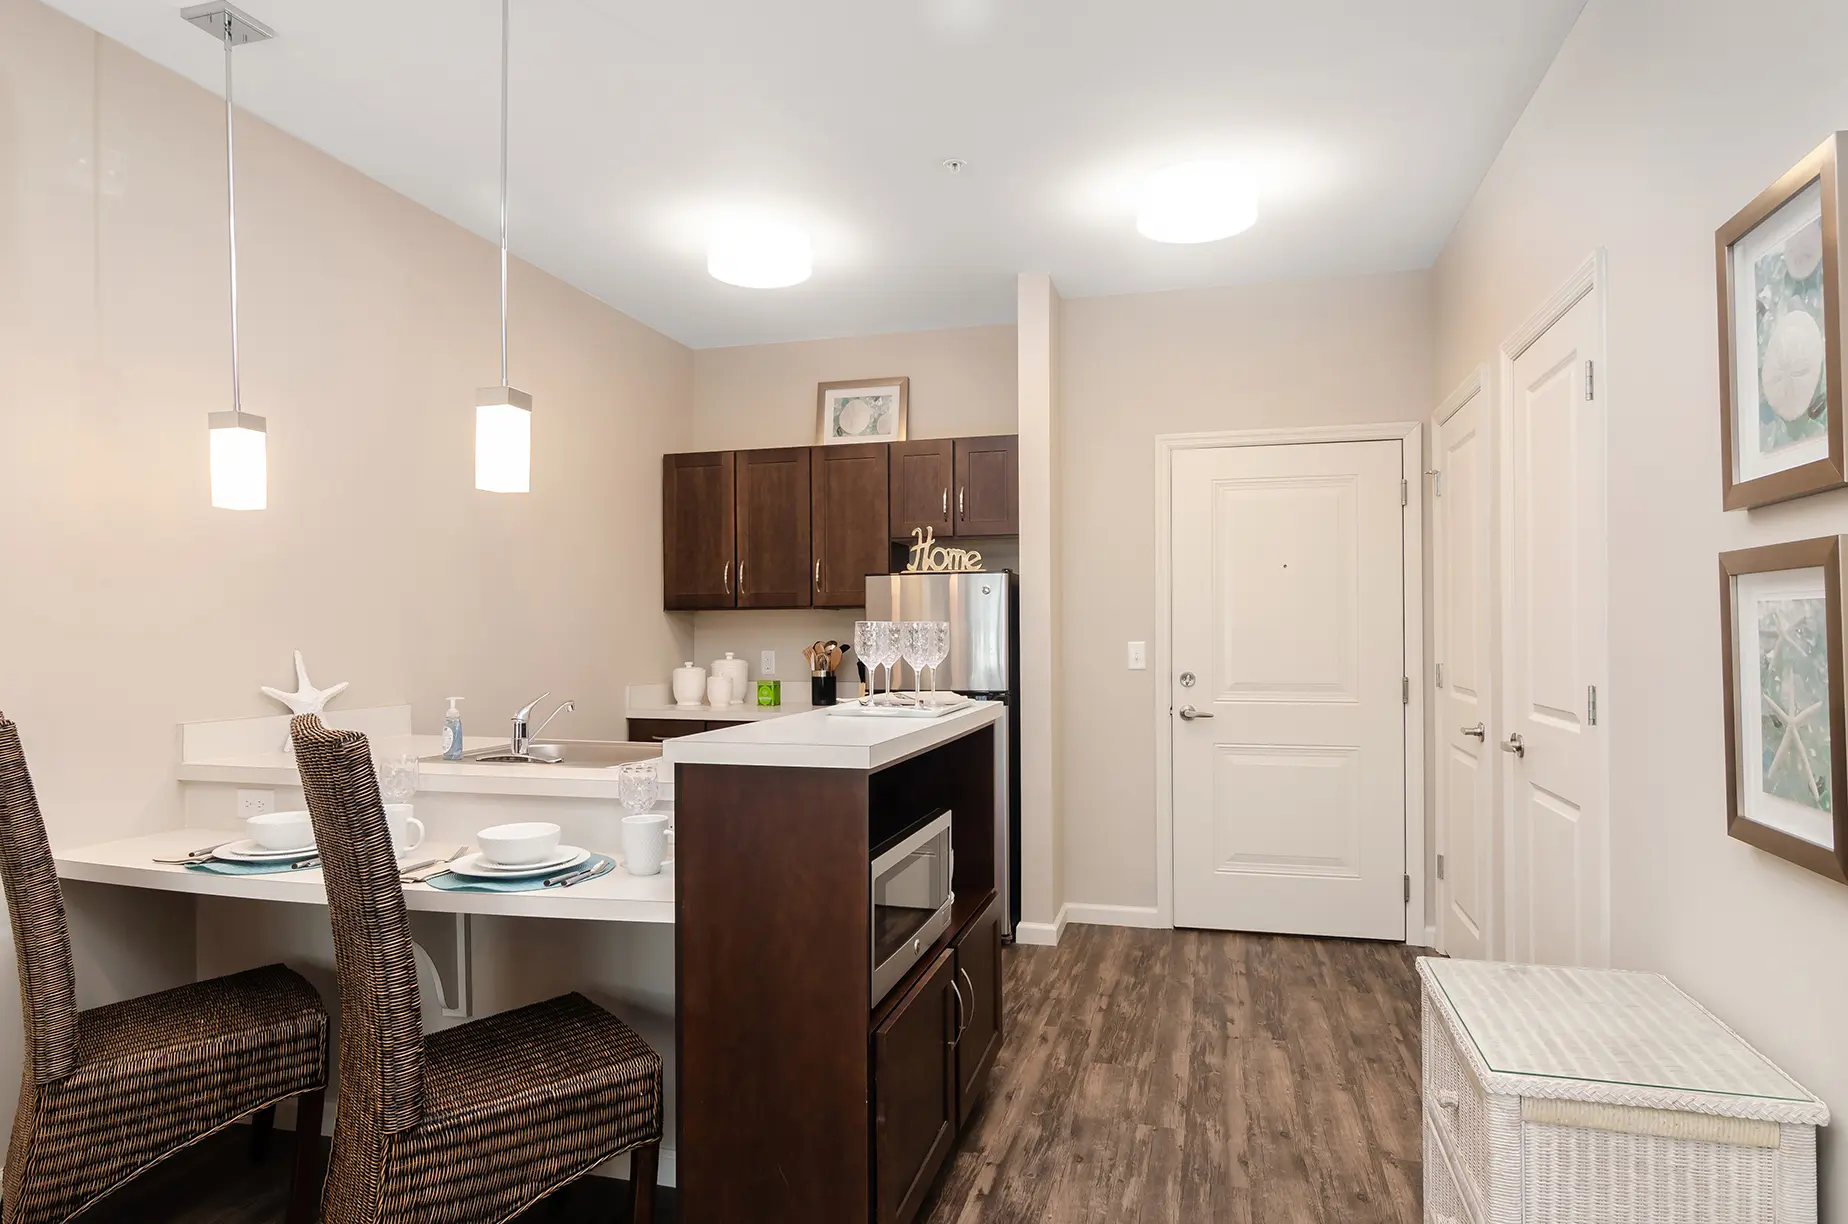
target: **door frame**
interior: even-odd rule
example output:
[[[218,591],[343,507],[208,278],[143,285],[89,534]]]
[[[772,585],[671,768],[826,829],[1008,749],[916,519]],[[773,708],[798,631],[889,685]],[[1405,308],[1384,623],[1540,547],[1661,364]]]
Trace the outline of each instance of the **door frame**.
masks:
[[[1501,718],[1500,578],[1499,499],[1501,423],[1486,364],[1478,364],[1433,412],[1431,426],[1433,472],[1437,471],[1442,426],[1473,399],[1483,401],[1482,419],[1487,433],[1485,499],[1490,557],[1488,572],[1483,575],[1489,601],[1487,620],[1490,638],[1483,649],[1487,668],[1484,720],[1494,719],[1484,743],[1498,743]],[[1484,936],[1485,951],[1492,958],[1499,957],[1503,892],[1501,872],[1502,753],[1484,753],[1490,774],[1491,810],[1488,815],[1490,877]],[[1432,790],[1433,880],[1432,946],[1448,956],[1443,881],[1435,876],[1435,855],[1448,850],[1449,811],[1441,806],[1442,789],[1434,783]],[[1445,661],[1440,657],[1447,617],[1446,604],[1437,588],[1440,559],[1446,540],[1439,536],[1442,522],[1433,489],[1432,525],[1433,603],[1431,615],[1433,667]],[[1437,732],[1434,713],[1438,703],[1435,670],[1429,679],[1433,697],[1432,768],[1440,768],[1434,756],[1444,750],[1445,736]]]
[[[1586,297],[1594,298],[1596,321],[1593,340],[1594,398],[1604,407],[1604,472],[1600,474],[1606,527],[1604,635],[1605,689],[1610,687],[1610,608],[1609,499],[1610,381],[1608,358],[1608,256],[1605,248],[1598,246],[1539,308],[1501,343],[1498,353],[1495,426],[1498,448],[1496,545],[1500,643],[1496,657],[1501,664],[1513,640],[1514,513],[1500,511],[1503,492],[1512,496],[1514,488],[1514,368],[1516,360]],[[1508,913],[1516,897],[1510,863],[1515,847],[1514,806],[1507,792],[1514,774],[1500,762],[1498,752],[1497,799],[1501,810],[1497,833],[1502,850],[1497,908],[1499,957],[1510,957]],[[1611,782],[1610,723],[1616,708],[1608,691],[1599,690],[1598,722],[1605,735],[1598,792],[1603,800],[1603,952],[1608,965],[1611,937]],[[1514,711],[1508,707],[1511,685],[1502,683],[1496,699],[1503,728],[1514,723]],[[1505,680],[1505,667],[1498,666],[1497,680]]]
[[[1428,816],[1425,774],[1427,706],[1425,691],[1423,500],[1424,431],[1422,421],[1158,435],[1155,440],[1155,674],[1164,678],[1172,673],[1172,464],[1175,453],[1186,450],[1369,441],[1401,441],[1402,478],[1407,493],[1402,536],[1403,586],[1403,673],[1418,680],[1408,685],[1405,726],[1405,874],[1409,876],[1411,898],[1406,907],[1405,943],[1427,945],[1430,938],[1426,900],[1426,823]],[[1173,800],[1173,729],[1169,682],[1161,680],[1151,703],[1156,749],[1155,790],[1156,926],[1174,927]]]

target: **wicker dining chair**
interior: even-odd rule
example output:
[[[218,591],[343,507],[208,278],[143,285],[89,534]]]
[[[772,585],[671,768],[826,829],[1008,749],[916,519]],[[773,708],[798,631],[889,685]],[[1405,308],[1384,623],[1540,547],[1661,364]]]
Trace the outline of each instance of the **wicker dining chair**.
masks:
[[[328,1017],[316,990],[298,974],[278,964],[81,1011],[76,1008],[74,970],[58,877],[16,725],[0,714],[0,865],[18,962],[25,1046],[19,1102],[0,1184],[0,1224],[58,1224],[165,1158],[245,1117],[262,1114],[290,1096],[298,1099],[297,1139],[289,1224],[311,1224],[315,1205],[323,1096],[328,1068]]]
[[[315,715],[301,715],[291,723],[294,749],[323,864],[341,995],[341,1051],[334,1145],[323,1201],[323,1224],[497,1224],[617,1154],[632,1153],[633,1221],[650,1224],[663,1122],[663,1071],[660,1056],[617,1018],[576,992],[429,1035],[422,1033],[420,1000],[404,896],[365,736],[325,728]]]

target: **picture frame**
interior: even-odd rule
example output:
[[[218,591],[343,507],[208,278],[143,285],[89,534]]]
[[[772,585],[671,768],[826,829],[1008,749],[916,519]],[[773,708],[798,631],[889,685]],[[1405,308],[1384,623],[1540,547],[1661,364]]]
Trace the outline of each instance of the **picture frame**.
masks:
[[[820,383],[818,387],[817,445],[827,446],[900,441],[907,439],[909,386],[908,376]]]
[[[1837,793],[1848,775],[1848,724],[1844,715],[1844,637],[1842,571],[1844,536],[1831,536],[1720,553],[1728,835],[1844,884],[1848,882],[1848,810]]]
[[[1840,245],[1845,197],[1841,181],[1844,132],[1832,135],[1716,232],[1723,496],[1726,511],[1762,506],[1848,485],[1848,455],[1844,448],[1843,312],[1844,284]]]

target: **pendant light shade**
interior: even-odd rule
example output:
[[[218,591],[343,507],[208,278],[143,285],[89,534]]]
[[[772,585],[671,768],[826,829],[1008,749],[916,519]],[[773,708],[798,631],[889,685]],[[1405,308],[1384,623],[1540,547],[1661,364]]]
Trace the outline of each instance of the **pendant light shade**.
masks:
[[[217,412],[209,414],[211,486],[211,505],[216,508],[234,510],[263,510],[267,506],[266,423],[263,417],[241,412]]]
[[[228,4],[217,1],[182,9],[181,18],[223,43],[225,66],[225,94],[232,404],[231,410],[209,413],[211,506],[233,510],[263,510],[267,504],[267,454],[265,418],[242,411],[238,342],[238,287],[234,152],[233,51],[236,46],[268,40],[274,35],[267,26]]]
[[[531,397],[524,392],[506,386],[479,391],[476,413],[476,487],[483,491],[503,493],[530,493]]]
[[[475,429],[475,482],[477,490],[500,493],[530,493],[532,396],[509,385],[508,368],[508,125],[509,1],[502,0],[502,29],[500,143],[500,328],[501,386],[478,390]]]

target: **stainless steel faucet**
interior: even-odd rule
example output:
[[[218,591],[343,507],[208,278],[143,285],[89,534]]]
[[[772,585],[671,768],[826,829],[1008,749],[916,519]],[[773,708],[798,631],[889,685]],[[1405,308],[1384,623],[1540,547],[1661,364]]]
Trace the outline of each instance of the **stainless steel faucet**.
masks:
[[[510,748],[510,756],[527,756],[531,743],[558,715],[575,710],[575,701],[566,701],[559,705],[540,725],[537,731],[529,732],[529,721],[532,711],[551,694],[547,691],[541,694],[513,715]]]

